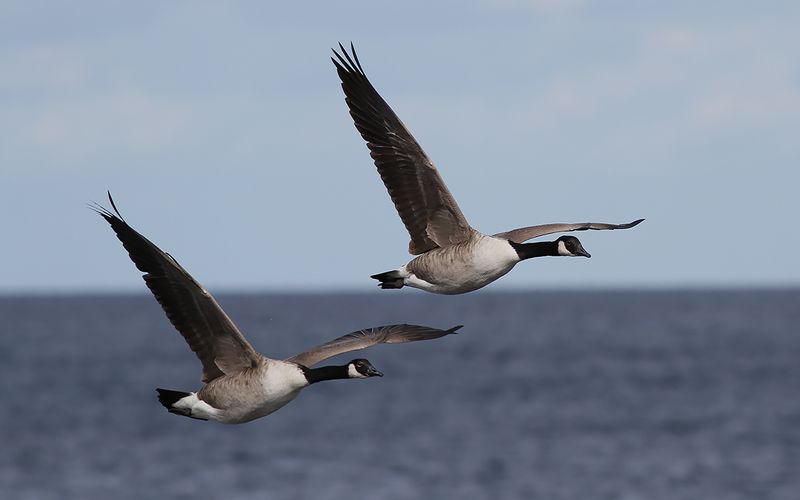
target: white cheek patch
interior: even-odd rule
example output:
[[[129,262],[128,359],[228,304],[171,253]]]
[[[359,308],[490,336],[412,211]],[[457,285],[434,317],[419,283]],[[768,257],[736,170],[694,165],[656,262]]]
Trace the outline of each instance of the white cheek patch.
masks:
[[[573,256],[575,255],[568,251],[564,242],[565,241],[558,241],[557,249],[559,257],[560,256]]]
[[[355,365],[349,363],[348,368],[348,374],[349,378],[367,378],[367,376],[362,374],[356,370]]]

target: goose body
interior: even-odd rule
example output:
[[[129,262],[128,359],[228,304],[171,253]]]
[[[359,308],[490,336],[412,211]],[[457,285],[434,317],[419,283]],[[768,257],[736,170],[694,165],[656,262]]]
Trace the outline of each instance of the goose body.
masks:
[[[538,243],[524,243],[528,240],[549,234],[572,231],[626,229],[639,224],[643,219],[624,224],[592,223],[561,223],[530,226],[492,235],[483,234],[470,226],[434,165],[398,117],[369,81],[361,66],[352,44],[350,53],[340,44],[341,53],[334,50],[334,63],[356,128],[366,142],[381,178],[410,236],[409,253],[418,256],[400,268],[371,276],[384,288],[400,288],[408,286],[439,294],[459,294],[479,289],[506,274],[521,260],[545,255],[590,257],[576,237],[565,236],[553,241]]]
[[[361,330],[345,335],[284,360],[273,359],[256,352],[208,291],[204,288],[168,254],[134,230],[122,218],[108,194],[114,213],[98,205],[92,208],[109,223],[138,269],[145,273],[143,278],[172,323],[201,361],[203,368],[202,380],[205,384],[196,392],[184,392],[157,388],[159,402],[172,413],[198,419],[233,424],[247,422],[270,414],[292,401],[305,387],[321,381],[340,379],[362,379],[382,375],[368,360],[361,358],[352,360],[344,365],[313,366],[321,361],[341,353],[362,349],[381,343],[391,344],[433,339],[455,333],[461,326],[444,330],[408,324],[388,325]]]
[[[220,377],[211,381],[196,393],[191,393],[172,404],[170,408],[187,411],[194,418],[219,421],[226,423],[242,423],[271,414],[295,399],[301,390],[310,384],[301,367],[294,363],[271,359],[262,356],[254,369],[235,373],[229,376]]]
[[[433,249],[415,258],[396,271],[403,277],[403,284],[430,292],[442,294],[456,294],[465,293],[482,287],[508,273],[520,260],[519,255],[507,240],[481,234],[477,234],[466,241],[442,248]]]

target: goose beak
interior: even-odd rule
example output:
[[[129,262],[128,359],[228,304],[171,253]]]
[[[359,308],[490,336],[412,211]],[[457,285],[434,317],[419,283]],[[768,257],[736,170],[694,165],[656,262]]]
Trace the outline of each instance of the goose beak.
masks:
[[[582,247],[581,246],[578,250],[577,255],[582,256],[589,258],[591,258],[591,254],[590,254]]]
[[[368,376],[372,377],[373,376],[382,377],[383,375],[384,374],[373,367],[370,367],[367,372]]]

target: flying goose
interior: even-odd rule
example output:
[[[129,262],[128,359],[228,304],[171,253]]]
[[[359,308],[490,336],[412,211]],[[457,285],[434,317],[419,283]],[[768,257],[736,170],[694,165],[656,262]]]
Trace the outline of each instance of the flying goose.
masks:
[[[625,224],[591,223],[549,224],[526,227],[492,235],[485,235],[470,226],[434,165],[391,108],[371,84],[361,66],[352,43],[350,55],[340,43],[341,54],[335,50],[332,60],[338,73],[355,126],[367,144],[378,171],[410,236],[409,253],[418,256],[398,269],[373,275],[382,289],[397,289],[406,285],[439,294],[461,294],[481,288],[506,274],[520,261],[539,256],[590,256],[575,236],[564,236],[549,242],[523,243],[530,239],[553,233],[588,230],[628,229],[640,223],[644,218]]]
[[[360,379],[383,375],[367,359],[354,359],[346,364],[311,368],[316,364],[337,354],[366,348],[381,343],[391,344],[433,339],[455,333],[461,326],[443,330],[422,326],[402,324],[370,328],[348,334],[284,360],[270,359],[256,352],[208,291],[199,284],[175,259],[130,227],[122,218],[109,192],[109,197],[114,213],[97,204],[91,207],[109,223],[138,269],[144,273],[143,278],[173,325],[184,338],[203,364],[202,380],[205,384],[198,392],[183,392],[157,388],[158,400],[172,413],[198,419],[233,424],[247,422],[274,412],[294,399],[301,389],[317,382],[336,379]]]

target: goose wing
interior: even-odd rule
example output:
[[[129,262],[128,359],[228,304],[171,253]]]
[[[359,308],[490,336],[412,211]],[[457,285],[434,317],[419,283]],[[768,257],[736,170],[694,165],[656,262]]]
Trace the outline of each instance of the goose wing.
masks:
[[[122,218],[109,193],[109,197],[114,213],[98,205],[91,207],[109,223],[138,269],[144,273],[144,280],[173,325],[184,338],[203,365],[203,382],[208,382],[224,374],[234,373],[251,366],[255,366],[260,356],[247,341],[209,292],[204,288],[172,257],[129,226]]]
[[[471,234],[472,230],[434,165],[408,130],[366,77],[351,43],[352,58],[340,43],[341,54],[334,50],[336,58],[332,60],[340,77],[348,106],[356,127],[367,144],[378,171],[403,222],[410,235],[409,252],[414,256],[438,247],[444,247],[466,240]]]
[[[492,235],[496,237],[510,240],[516,243],[521,243],[527,240],[541,236],[554,233],[575,231],[592,230],[603,230],[626,229],[631,228],[641,223],[645,219],[639,219],[632,222],[625,224],[593,223],[592,222],[580,223],[560,223],[530,226]]]
[[[404,324],[395,324],[356,331],[343,336],[294,356],[285,360],[310,367],[330,357],[346,352],[363,349],[374,345],[383,343],[392,344],[434,339],[454,333],[464,325],[460,325],[444,330],[423,326]]]

